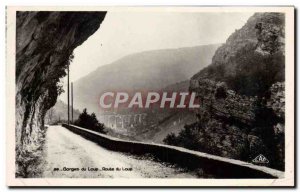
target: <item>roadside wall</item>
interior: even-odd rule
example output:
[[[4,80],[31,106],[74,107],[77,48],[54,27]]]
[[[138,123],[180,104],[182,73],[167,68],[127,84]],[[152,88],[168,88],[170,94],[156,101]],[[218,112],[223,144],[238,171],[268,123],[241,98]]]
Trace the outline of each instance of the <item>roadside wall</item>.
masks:
[[[132,141],[127,141],[116,138],[95,132],[87,129],[72,125],[63,124],[62,126],[75,133],[80,135],[85,138],[98,144],[101,146],[110,150],[129,153],[137,155],[151,154],[158,160],[160,161],[177,164],[178,166],[186,168],[190,170],[194,170],[198,169],[203,171],[206,174],[210,175],[214,178],[279,178],[283,177],[283,172],[265,167],[255,165],[237,160],[230,159],[199,152],[194,151],[179,147],[171,146],[167,145],[147,143]]]

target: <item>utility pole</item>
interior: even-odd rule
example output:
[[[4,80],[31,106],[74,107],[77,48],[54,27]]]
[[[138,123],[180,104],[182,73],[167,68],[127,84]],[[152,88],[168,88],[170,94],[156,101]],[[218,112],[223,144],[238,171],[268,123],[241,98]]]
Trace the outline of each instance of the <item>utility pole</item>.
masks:
[[[67,97],[68,112],[68,126],[70,123],[70,118],[69,105],[70,107],[69,98],[69,63],[68,61],[67,74],[67,95],[68,99]]]
[[[73,119],[73,82],[71,82],[71,118],[72,122],[71,120],[72,124],[74,122]]]

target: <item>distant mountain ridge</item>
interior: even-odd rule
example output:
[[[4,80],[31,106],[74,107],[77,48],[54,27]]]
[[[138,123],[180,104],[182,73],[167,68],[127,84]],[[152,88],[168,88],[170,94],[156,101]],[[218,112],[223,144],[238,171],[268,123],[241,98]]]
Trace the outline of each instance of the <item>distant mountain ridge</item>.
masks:
[[[106,91],[118,90],[119,91],[136,91],[159,90],[169,85],[189,79],[195,72],[205,67],[209,64],[216,50],[221,45],[217,44],[207,45],[174,49],[168,49],[147,51],[126,56],[108,65],[102,66],[74,83],[74,106],[79,109],[88,108],[89,111],[99,113],[98,101],[101,94]]]

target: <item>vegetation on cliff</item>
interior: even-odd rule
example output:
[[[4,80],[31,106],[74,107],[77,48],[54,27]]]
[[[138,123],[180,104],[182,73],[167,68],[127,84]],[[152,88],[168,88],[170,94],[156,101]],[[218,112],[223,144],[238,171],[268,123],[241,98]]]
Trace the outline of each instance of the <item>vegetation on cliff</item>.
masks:
[[[197,92],[197,96],[201,101],[201,107],[197,113],[198,121],[185,127],[178,135],[171,134],[165,138],[164,142],[168,144],[181,146],[192,149],[227,157],[251,162],[257,156],[261,154],[265,156],[270,162],[263,165],[279,169],[284,170],[284,93],[285,56],[284,51],[284,14],[278,13],[255,13],[241,29],[235,31],[227,40],[216,52],[210,65],[193,76],[190,82],[190,90]]]

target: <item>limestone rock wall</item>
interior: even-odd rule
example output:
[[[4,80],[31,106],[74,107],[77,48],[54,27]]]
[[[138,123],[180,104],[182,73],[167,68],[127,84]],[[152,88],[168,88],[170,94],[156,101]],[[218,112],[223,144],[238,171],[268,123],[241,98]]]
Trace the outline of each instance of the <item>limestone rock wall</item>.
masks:
[[[250,161],[260,154],[264,154],[272,162],[269,166],[283,170],[284,152],[284,123],[285,119],[284,112],[285,107],[284,88],[284,83],[276,83],[271,86],[270,91],[271,96],[263,102],[257,97],[249,97],[240,95],[231,90],[225,88],[221,98],[217,93],[222,83],[209,80],[200,80],[202,81],[192,80],[190,90],[197,92],[197,96],[200,100],[201,106],[197,113],[199,120],[194,125],[190,125],[195,132],[194,134],[198,135],[199,139],[198,141],[201,146],[199,150],[226,157]]]
[[[284,170],[284,147],[285,95],[285,83],[284,76],[285,72],[284,33],[284,15],[280,13],[255,13],[241,29],[235,31],[227,40],[216,52],[210,65],[193,76],[190,82],[190,91],[196,92],[197,96],[200,100],[201,106],[197,114],[199,120],[192,126],[199,138],[198,141],[209,152],[223,156],[250,161],[258,155],[262,154],[268,158],[270,162],[267,166]]]
[[[270,98],[267,103],[267,106],[273,109],[277,116],[283,118],[284,120],[285,116],[285,83],[283,82],[278,82],[274,84],[273,84],[270,89]]]
[[[59,79],[66,75],[66,69],[72,58],[72,53],[75,48],[80,45],[99,28],[107,12],[51,12],[43,11],[41,12],[17,12],[16,35],[16,126],[16,163],[17,171],[16,176],[21,177],[35,176],[34,168],[30,168],[38,158],[43,141],[44,129],[44,118],[46,113],[56,102],[57,96],[62,92],[62,88],[59,84]]]
[[[230,90],[221,82],[216,82],[212,80],[206,79],[201,81],[197,80],[191,80],[190,89],[191,90],[197,93],[197,97],[201,98],[200,99],[201,105],[202,110],[209,110],[216,115],[223,118],[233,118],[240,122],[249,126],[252,125],[255,120],[255,105],[257,101],[257,97],[249,97],[242,95],[237,94],[234,90]],[[223,94],[218,94],[222,89]]]

